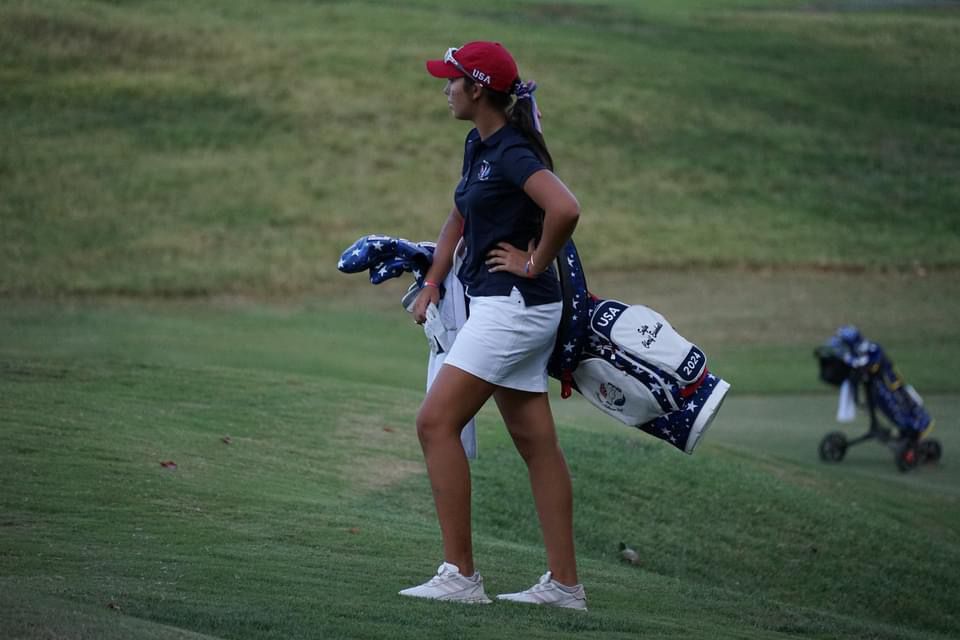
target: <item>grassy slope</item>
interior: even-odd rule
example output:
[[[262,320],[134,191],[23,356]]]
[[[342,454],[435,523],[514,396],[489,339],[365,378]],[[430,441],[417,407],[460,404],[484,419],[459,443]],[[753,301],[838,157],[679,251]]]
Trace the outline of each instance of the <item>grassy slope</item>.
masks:
[[[960,132],[957,121],[960,26],[956,11],[852,12],[777,10],[793,3],[458,3],[322,3],[241,1],[193,5],[171,2],[132,3],[7,1],[0,8],[0,219],[0,292],[168,294],[313,290],[334,279],[333,260],[358,235],[376,231],[429,240],[448,208],[465,127],[447,116],[438,83],[424,73],[421,61],[463,38],[498,38],[514,48],[526,74],[539,80],[547,132],[560,170],[583,202],[586,217],[578,238],[594,270],[652,265],[725,264],[956,266],[960,250],[957,215]]]
[[[949,463],[901,477],[881,447],[856,449],[842,466],[826,467],[814,460],[816,442],[829,425],[834,399],[734,396],[699,454],[692,459],[606,420],[579,400],[557,403],[558,421],[575,479],[577,532],[583,574],[595,606],[589,617],[503,606],[478,611],[382,597],[429,572],[440,551],[429,491],[411,424],[421,385],[423,349],[415,332],[395,325],[398,312],[360,314],[319,308],[281,312],[253,308],[188,306],[177,309],[122,306],[6,312],[0,316],[0,413],[6,446],[0,452],[2,536],[0,604],[13,637],[42,638],[73,624],[65,637],[129,637],[184,637],[176,629],[219,637],[246,638],[345,637],[447,637],[466,624],[477,637],[576,637],[771,638],[779,637],[928,638],[954,636],[960,628],[954,605],[960,552],[957,468]],[[474,465],[477,554],[492,592],[518,588],[542,571],[539,536],[522,466],[492,411],[481,415],[481,459]],[[364,343],[351,352],[358,359],[323,360],[324,345],[351,341],[359,324],[390,345],[381,361],[368,358]],[[639,568],[620,565],[615,547],[622,539],[637,548],[643,559]],[[933,396],[932,409],[945,416],[960,411],[956,396]],[[948,452],[960,449],[956,425],[944,424],[939,433]],[[318,354],[318,360],[293,356],[292,344]],[[179,464],[174,472],[159,467],[168,458]],[[381,377],[381,369],[399,377],[396,385]]]

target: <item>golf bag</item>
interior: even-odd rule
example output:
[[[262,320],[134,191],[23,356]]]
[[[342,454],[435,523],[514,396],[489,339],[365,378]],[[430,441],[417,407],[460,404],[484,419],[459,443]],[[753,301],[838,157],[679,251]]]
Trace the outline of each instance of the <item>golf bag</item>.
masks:
[[[840,387],[849,382],[855,404],[861,404],[860,393],[864,394],[866,403],[881,412],[889,422],[905,436],[913,437],[924,432],[932,423],[931,417],[923,405],[922,398],[904,379],[879,344],[865,339],[855,327],[845,325],[828,342],[814,351],[818,360],[821,381]]]
[[[849,440],[841,430],[829,433],[820,441],[819,452],[821,459],[827,462],[840,462],[850,447],[869,440],[877,440],[893,449],[896,464],[901,471],[907,471],[921,463],[939,461],[943,449],[937,440],[925,437],[933,427],[933,421],[918,393],[906,383],[881,346],[864,338],[856,327],[848,325],[840,328],[830,340],[813,351],[819,365],[819,376],[822,381],[840,388],[840,400],[837,416],[839,422],[853,421],[857,405],[868,410],[870,422],[867,434]],[[892,430],[881,425],[877,414],[883,416],[892,425]]]
[[[690,454],[715,416],[730,385],[707,370],[706,357],[702,350],[679,334],[661,314],[643,305],[628,305],[616,300],[603,299],[589,293],[576,247],[571,239],[558,257],[558,271],[565,304],[556,346],[548,367],[549,374],[561,381],[561,396],[567,398],[573,388],[601,411],[627,425],[637,428]]]

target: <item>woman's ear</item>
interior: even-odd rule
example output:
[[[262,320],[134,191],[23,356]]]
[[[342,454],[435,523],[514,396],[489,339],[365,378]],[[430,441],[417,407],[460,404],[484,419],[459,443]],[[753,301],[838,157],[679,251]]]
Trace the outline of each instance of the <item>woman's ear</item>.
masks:
[[[473,101],[478,101],[482,98],[484,90],[482,85],[478,83],[471,83],[470,88],[469,95]]]

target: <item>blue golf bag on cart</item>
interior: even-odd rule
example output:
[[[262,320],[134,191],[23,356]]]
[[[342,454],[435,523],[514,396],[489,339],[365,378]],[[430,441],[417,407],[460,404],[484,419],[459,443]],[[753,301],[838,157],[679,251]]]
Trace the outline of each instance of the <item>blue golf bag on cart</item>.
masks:
[[[570,239],[557,258],[557,271],[563,299],[563,313],[554,349],[548,364],[548,374],[561,382],[561,397],[568,398],[574,389],[601,411],[629,426],[635,427],[691,455],[714,419],[729,388],[728,383],[709,372],[704,352],[680,335],[663,316],[648,307],[599,298],[589,292],[575,244]],[[434,244],[426,242],[414,243],[400,238],[373,235],[360,238],[342,254],[337,268],[346,273],[369,272],[371,282],[376,284],[410,271],[415,279],[403,301],[405,308],[423,285],[423,277],[432,262]]]
[[[907,471],[922,463],[939,461],[943,449],[937,440],[925,437],[933,429],[933,420],[923,404],[923,400],[911,385],[907,384],[881,346],[864,338],[858,329],[850,324],[840,328],[826,343],[815,350],[814,355],[818,360],[821,380],[840,388],[839,421],[852,421],[856,406],[864,408],[869,412],[869,430],[863,436],[850,440],[840,431],[831,432],[822,439],[819,449],[820,458],[827,462],[840,462],[849,447],[874,439],[889,446],[894,452],[896,464],[901,471]],[[889,428],[880,424],[879,415],[883,416],[889,424]]]

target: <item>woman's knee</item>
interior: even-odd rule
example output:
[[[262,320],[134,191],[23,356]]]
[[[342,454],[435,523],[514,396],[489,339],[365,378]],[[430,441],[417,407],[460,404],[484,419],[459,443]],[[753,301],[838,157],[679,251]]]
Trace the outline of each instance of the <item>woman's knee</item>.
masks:
[[[416,431],[419,440],[423,446],[427,446],[437,440],[449,436],[452,429],[448,424],[448,421],[443,414],[425,405],[420,408],[416,418]]]
[[[452,366],[444,365],[437,376],[417,414],[416,421],[417,434],[423,447],[434,441],[452,438],[459,440],[459,434],[464,424],[478,411],[493,392],[494,386]]]

